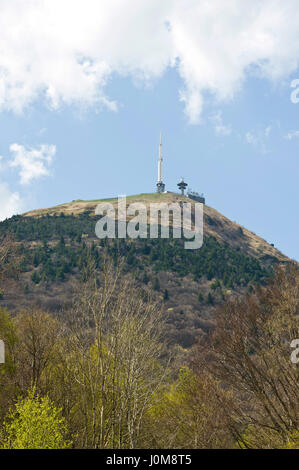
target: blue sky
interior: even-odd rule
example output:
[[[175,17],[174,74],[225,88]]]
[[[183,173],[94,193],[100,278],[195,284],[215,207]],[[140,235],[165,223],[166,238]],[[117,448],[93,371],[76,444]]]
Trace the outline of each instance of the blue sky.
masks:
[[[298,236],[299,106],[291,101],[291,81],[299,77],[298,59],[299,48],[289,51],[285,29],[274,37],[281,49],[279,56],[272,48],[250,57],[240,66],[244,56],[243,51],[237,65],[225,56],[214,57],[209,63],[204,56],[211,57],[211,50],[205,51],[201,41],[195,33],[188,38],[194,40],[193,59],[189,57],[179,34],[172,40],[176,45],[175,61],[168,59],[168,45],[163,58],[155,43],[146,64],[141,63],[137,52],[131,55],[134,45],[129,43],[130,55],[119,42],[109,54],[104,67],[97,56],[90,59],[88,77],[101,77],[98,81],[85,83],[77,69],[72,70],[73,82],[62,66],[59,48],[48,52],[49,37],[45,38],[41,51],[52,58],[54,69],[62,67],[54,81],[50,65],[43,67],[28,53],[23,70],[12,66],[12,57],[17,63],[19,49],[12,45],[4,65],[8,71],[2,88],[0,78],[0,201],[2,205],[1,218],[34,208],[47,207],[77,199],[98,199],[124,194],[128,195],[155,191],[159,136],[163,132],[164,178],[167,190],[173,190],[182,175],[193,190],[205,193],[207,204],[261,236],[291,257],[299,260]],[[203,76],[196,68],[196,53],[211,72]],[[44,80],[37,84],[28,71],[28,63],[32,69]],[[157,17],[155,10],[152,17],[145,16],[144,22],[156,25]],[[13,38],[0,34],[0,39],[10,46]],[[246,22],[241,33],[257,26]],[[218,10],[220,23],[223,15],[219,2],[215,0]],[[262,72],[261,60],[263,53],[268,61]],[[157,41],[165,46],[164,29]],[[172,12],[173,31],[179,19]],[[223,80],[216,81],[217,72],[223,72]],[[262,31],[268,31],[267,24],[260,26],[260,18],[258,24]],[[252,69],[252,64],[259,64],[259,73]],[[222,28],[231,26],[231,17],[226,22]],[[65,53],[66,59],[72,55],[68,47]],[[191,16],[194,2],[187,0],[190,4]],[[298,29],[295,21],[294,36]],[[241,3],[230,0],[235,6]],[[27,53],[31,43],[28,38]],[[186,28],[190,26],[186,17]]]

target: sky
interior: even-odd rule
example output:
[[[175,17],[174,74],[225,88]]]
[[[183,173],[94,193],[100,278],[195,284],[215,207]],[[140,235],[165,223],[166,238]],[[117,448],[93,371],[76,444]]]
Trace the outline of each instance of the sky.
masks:
[[[298,234],[299,114],[299,12],[297,0],[225,0],[100,0],[0,0],[0,220],[35,208],[48,207],[78,199],[90,200],[155,191],[159,137],[163,133],[164,180],[167,190],[174,191],[182,175],[192,189],[205,194],[207,204],[264,238],[292,258],[299,260]]]

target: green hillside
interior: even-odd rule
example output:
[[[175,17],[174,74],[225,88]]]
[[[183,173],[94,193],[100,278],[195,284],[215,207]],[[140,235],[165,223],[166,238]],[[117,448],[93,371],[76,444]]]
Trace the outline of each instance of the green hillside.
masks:
[[[124,275],[131,274],[146,297],[152,290],[155,296],[163,302],[165,311],[169,316],[169,334],[173,341],[179,343],[184,347],[192,345],[198,335],[203,334],[213,326],[213,313],[216,306],[232,296],[241,295],[254,289],[256,284],[264,284],[272,274],[274,264],[288,261],[284,255],[251,232],[232,222],[208,206],[204,206],[204,244],[200,250],[185,250],[183,239],[142,239],[98,240],[95,234],[95,226],[99,217],[93,214],[98,201],[75,201],[52,208],[32,212],[21,216],[16,216],[0,223],[0,237],[9,234],[15,239],[16,258],[19,266],[19,279],[7,279],[3,287],[1,304],[13,312],[36,304],[49,311],[57,312],[71,304],[74,294],[89,277],[91,268],[96,270],[100,280],[104,256],[112,257],[115,265],[124,260]],[[169,192],[168,194],[146,194],[127,198],[127,202],[143,202],[147,204],[154,201],[172,202],[191,201]],[[108,200],[117,206],[117,198]]]

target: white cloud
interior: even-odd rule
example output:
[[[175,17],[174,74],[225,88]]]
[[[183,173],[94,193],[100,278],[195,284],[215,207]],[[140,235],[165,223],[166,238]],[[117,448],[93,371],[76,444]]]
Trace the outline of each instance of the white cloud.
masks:
[[[211,120],[214,126],[215,131],[217,135],[227,136],[231,135],[232,131],[231,125],[228,125],[224,124],[221,111],[218,111],[218,112],[211,116],[210,120]]]
[[[15,143],[10,146],[10,150],[13,155],[13,157],[9,163],[9,166],[14,167],[19,169],[20,182],[22,185],[26,185],[32,182],[32,180],[37,179],[43,176],[46,176],[50,174],[49,167],[51,164],[56,153],[56,146],[43,144],[36,148],[27,148],[21,145]]]
[[[254,147],[260,152],[264,154],[269,152],[267,145],[268,144],[270,135],[272,131],[272,126],[270,125],[266,127],[266,128],[253,131],[250,131],[246,132],[245,137],[246,142]]]
[[[273,81],[287,77],[298,67],[299,49],[299,9],[297,0],[253,0],[246,2],[238,0],[112,0],[0,0],[0,109],[20,112],[43,95],[52,109],[63,105],[102,106],[117,110],[117,103],[105,93],[106,84],[114,73],[146,82],[160,77],[169,66],[176,67],[184,83],[179,97],[185,104],[185,112],[192,123],[198,122],[205,100],[205,94],[209,93],[218,102],[231,99],[242,87],[248,73],[254,73]]]
[[[0,172],[2,172],[3,171],[5,167],[3,163],[3,156],[0,155]]]
[[[292,140],[294,138],[299,138],[299,130],[295,130],[297,131],[292,131],[288,132],[288,133],[285,138],[288,140]]]
[[[12,192],[7,184],[3,182],[0,182],[0,220],[3,220],[21,212],[22,212],[23,208],[23,204],[21,200],[20,196],[18,192]]]
[[[266,126],[265,133],[265,137],[269,137],[272,130],[272,126],[268,126],[267,128]]]
[[[248,143],[254,145],[258,144],[257,143],[257,138],[252,132],[248,132],[245,134],[245,138],[247,142]]]

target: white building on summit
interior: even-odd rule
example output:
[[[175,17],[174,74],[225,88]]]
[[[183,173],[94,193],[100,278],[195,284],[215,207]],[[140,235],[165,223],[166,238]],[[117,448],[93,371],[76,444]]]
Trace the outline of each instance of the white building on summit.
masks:
[[[165,184],[163,181],[163,167],[162,144],[162,134],[161,132],[160,137],[159,153],[158,166],[158,180],[156,186],[156,192],[159,193],[163,193],[168,192],[170,191],[165,191]],[[205,199],[204,195],[191,190],[192,189],[188,188],[187,193],[187,197],[190,199],[194,200],[203,204],[205,204]],[[180,181],[177,185],[179,189],[182,196],[184,196],[188,185],[184,180],[182,177]]]

